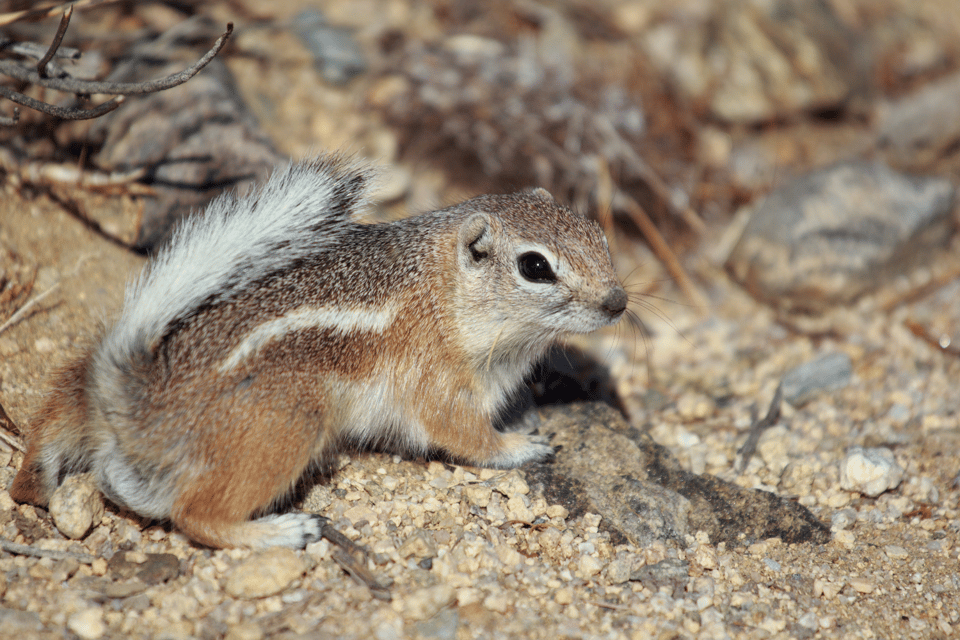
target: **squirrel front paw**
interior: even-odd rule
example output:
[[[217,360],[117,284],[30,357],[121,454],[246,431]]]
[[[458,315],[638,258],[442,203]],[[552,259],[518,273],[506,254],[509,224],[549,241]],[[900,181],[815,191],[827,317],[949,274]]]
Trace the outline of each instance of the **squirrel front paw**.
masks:
[[[526,435],[518,433],[500,434],[500,448],[494,455],[481,462],[484,466],[495,468],[506,469],[518,467],[529,462],[542,462],[553,458],[555,454],[555,448],[550,446],[547,437],[538,435]]]

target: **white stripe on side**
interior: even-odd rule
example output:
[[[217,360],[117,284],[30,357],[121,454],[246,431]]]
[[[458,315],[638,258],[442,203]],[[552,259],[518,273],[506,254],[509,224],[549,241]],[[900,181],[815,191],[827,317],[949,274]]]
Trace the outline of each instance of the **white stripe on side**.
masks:
[[[285,315],[261,324],[252,331],[232,351],[219,367],[221,373],[230,371],[271,342],[282,338],[290,333],[311,328],[331,329],[341,334],[356,332],[369,333],[382,333],[393,323],[397,310],[391,306],[379,309],[364,308],[342,309],[327,307],[302,306]]]

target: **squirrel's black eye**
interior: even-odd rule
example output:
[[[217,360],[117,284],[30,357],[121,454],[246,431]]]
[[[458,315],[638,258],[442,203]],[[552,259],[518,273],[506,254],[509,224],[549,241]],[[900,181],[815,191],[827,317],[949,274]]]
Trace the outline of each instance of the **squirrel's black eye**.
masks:
[[[555,282],[557,278],[550,265],[549,261],[541,254],[534,252],[529,252],[521,255],[518,259],[518,268],[521,275],[528,281],[540,283],[546,283]]]

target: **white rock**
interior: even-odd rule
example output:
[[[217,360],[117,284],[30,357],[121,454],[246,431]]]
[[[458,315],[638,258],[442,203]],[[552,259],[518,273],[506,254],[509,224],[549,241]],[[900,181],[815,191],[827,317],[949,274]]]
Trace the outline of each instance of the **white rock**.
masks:
[[[874,448],[866,449],[859,447],[853,447],[848,452],[840,467],[841,479],[841,487],[845,490],[858,492],[870,497],[876,497],[886,491],[897,487],[903,479],[903,469],[895,460],[893,452],[887,448]]]
[[[99,523],[104,513],[104,506],[101,494],[88,474],[68,476],[60,487],[56,489],[50,501],[49,511],[58,530],[67,537],[73,539],[79,539],[86,535],[92,526]]]
[[[104,622],[102,610],[98,607],[93,607],[76,612],[70,616],[67,623],[67,627],[71,631],[84,640],[95,640],[102,637],[106,631],[106,626]]]

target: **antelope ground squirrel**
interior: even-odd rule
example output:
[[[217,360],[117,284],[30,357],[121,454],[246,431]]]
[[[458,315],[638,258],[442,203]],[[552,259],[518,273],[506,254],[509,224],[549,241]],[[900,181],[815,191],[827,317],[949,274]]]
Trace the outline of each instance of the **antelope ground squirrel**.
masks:
[[[325,156],[278,171],[262,188],[244,197],[224,196],[185,223],[127,291],[119,320],[79,359],[59,372],[29,439],[29,451],[10,491],[16,501],[45,505],[65,474],[90,469],[106,497],[143,516],[170,521],[194,541],[214,547],[302,546],[320,537],[325,518],[298,512],[265,515],[288,495],[304,474],[351,443],[416,454],[438,451],[464,463],[505,469],[549,457],[554,451],[541,437],[499,432],[493,425],[538,358],[564,333],[588,332],[617,321],[627,308],[627,296],[615,275],[606,241],[598,225],[560,205],[543,189],[511,195],[479,197],[446,209],[391,223],[364,224],[355,220],[365,207],[371,174],[364,166],[340,156]]]

